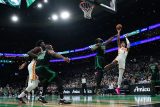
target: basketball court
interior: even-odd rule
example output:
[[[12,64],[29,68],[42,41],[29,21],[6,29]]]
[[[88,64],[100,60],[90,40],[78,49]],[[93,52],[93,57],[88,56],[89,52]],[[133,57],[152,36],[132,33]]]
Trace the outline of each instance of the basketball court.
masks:
[[[71,105],[59,105],[57,99],[59,98],[57,96],[53,96],[47,97],[47,100],[50,102],[47,104],[42,104],[36,101],[29,102],[25,105],[20,105],[23,107],[59,107],[57,106],[64,107],[160,107],[160,96],[153,97],[147,96],[138,96],[122,95],[118,96],[114,95],[115,96],[67,96],[64,98],[73,101]],[[0,98],[0,107],[16,107],[18,106],[18,102],[14,99],[16,98]]]

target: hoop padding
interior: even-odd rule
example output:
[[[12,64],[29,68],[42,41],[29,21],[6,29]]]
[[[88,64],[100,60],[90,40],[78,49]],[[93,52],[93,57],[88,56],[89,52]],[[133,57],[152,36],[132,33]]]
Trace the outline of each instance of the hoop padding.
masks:
[[[92,17],[92,12],[94,8],[94,5],[86,1],[82,1],[84,2],[81,2],[79,6],[83,12],[84,14],[84,18],[89,19],[93,18]]]

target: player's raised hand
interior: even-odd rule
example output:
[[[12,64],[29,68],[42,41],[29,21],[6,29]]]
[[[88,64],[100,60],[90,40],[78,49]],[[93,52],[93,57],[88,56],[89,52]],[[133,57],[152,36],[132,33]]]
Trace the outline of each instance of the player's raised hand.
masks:
[[[120,24],[116,25],[116,29],[119,35],[120,31],[121,33],[122,26],[123,25]]]
[[[128,37],[128,32],[126,35],[123,36],[126,38]]]
[[[24,63],[23,64],[19,66],[19,70],[20,70],[24,69],[27,64],[26,62]]]
[[[65,56],[64,61],[65,61],[69,63],[70,62],[70,58],[66,57]]]

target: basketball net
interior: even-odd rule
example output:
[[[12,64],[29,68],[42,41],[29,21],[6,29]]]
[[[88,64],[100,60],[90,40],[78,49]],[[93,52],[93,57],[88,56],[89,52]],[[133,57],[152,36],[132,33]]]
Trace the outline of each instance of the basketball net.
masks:
[[[89,19],[93,18],[92,17],[92,12],[94,8],[94,5],[86,1],[82,1],[79,6],[83,12],[84,14],[84,18]]]

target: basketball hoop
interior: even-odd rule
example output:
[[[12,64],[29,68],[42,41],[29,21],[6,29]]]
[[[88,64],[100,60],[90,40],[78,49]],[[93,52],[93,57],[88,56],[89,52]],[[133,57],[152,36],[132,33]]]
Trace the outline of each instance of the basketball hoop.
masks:
[[[92,15],[91,15],[94,8],[94,5],[86,1],[82,1],[79,6],[84,13],[84,18],[89,19],[93,18],[92,17]]]

